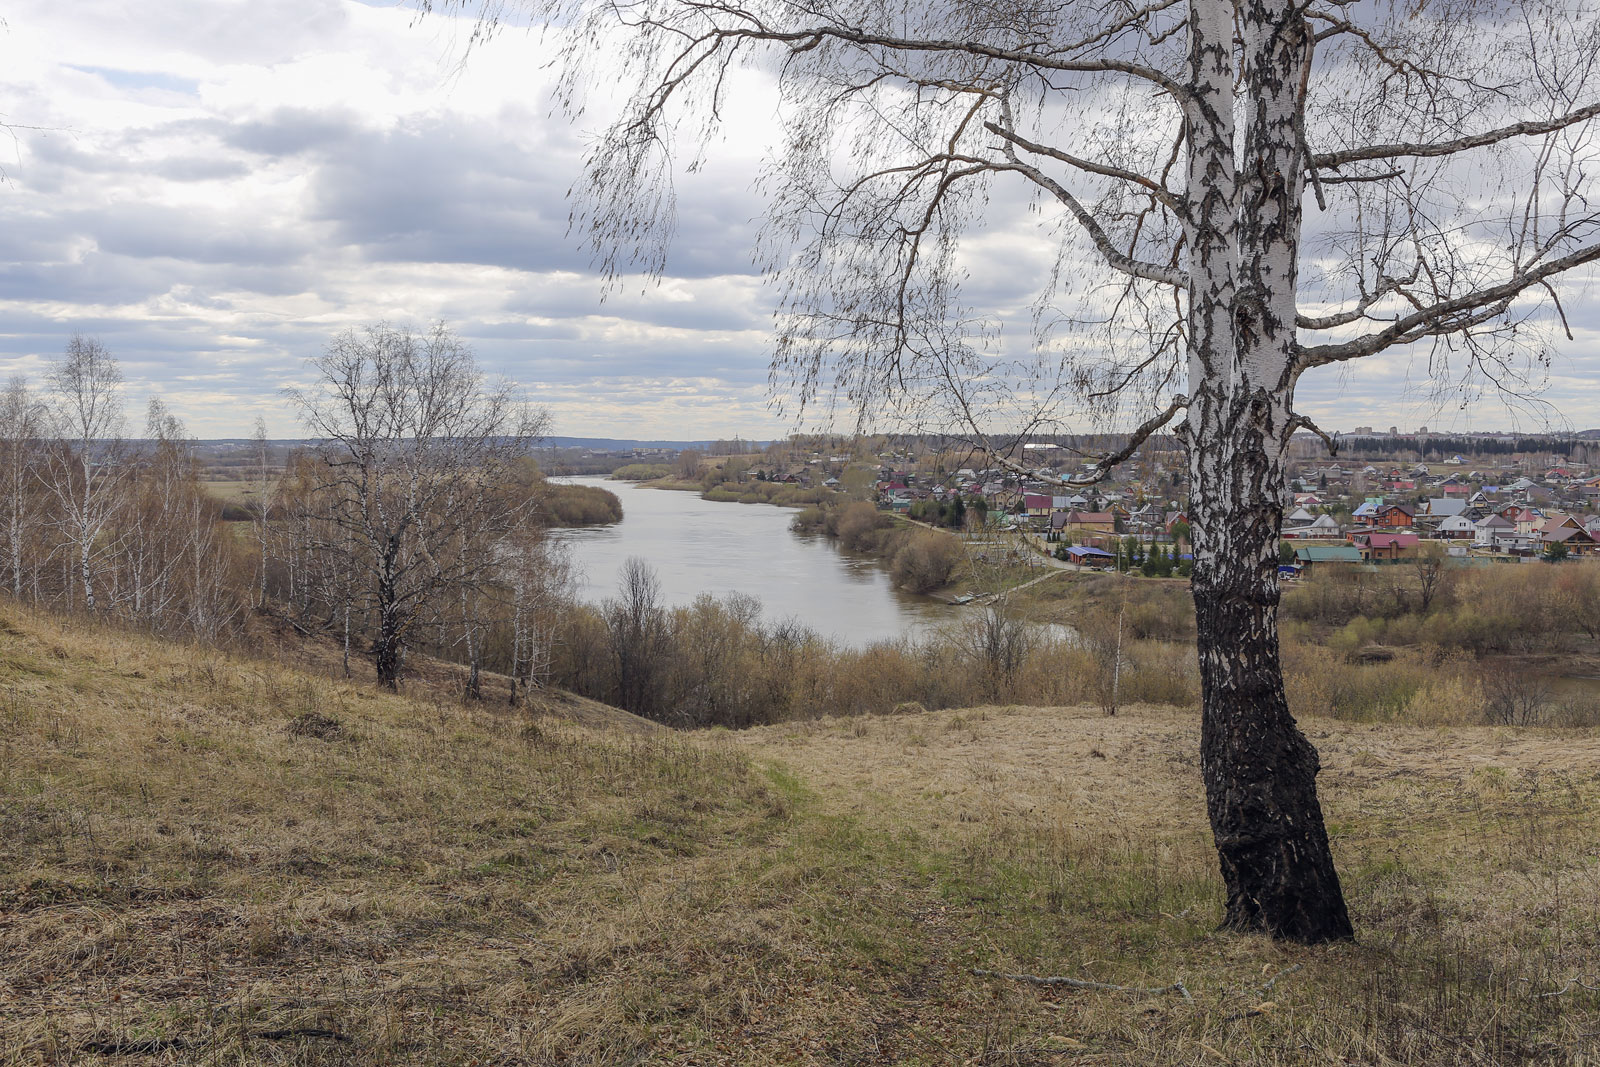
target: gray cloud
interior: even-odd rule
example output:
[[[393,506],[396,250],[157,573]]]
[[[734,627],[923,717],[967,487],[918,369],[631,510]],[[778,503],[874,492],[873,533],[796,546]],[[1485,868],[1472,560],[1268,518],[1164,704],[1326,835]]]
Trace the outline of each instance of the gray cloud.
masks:
[[[340,241],[360,246],[373,260],[490,264],[525,271],[590,271],[592,261],[568,226],[568,189],[579,166],[579,148],[572,132],[513,109],[491,122],[444,115],[384,131],[356,130],[319,144],[313,179],[312,217],[331,222]],[[692,278],[749,272],[753,230],[748,221],[758,207],[747,191],[718,185],[687,187],[679,206],[676,242],[669,269],[674,277]]]
[[[317,150],[333,150],[360,132],[360,122],[353,113],[342,111],[321,112],[303,108],[281,108],[266,117],[223,127],[218,132],[221,143],[252,153],[274,157],[294,156]]]
[[[282,0],[268,20],[242,0],[170,0],[142,10],[108,0],[84,0],[68,15],[43,0],[24,0],[12,33],[50,26],[26,45],[40,59],[9,74],[10,118],[54,127],[24,134],[0,202],[0,370],[36,371],[76,329],[99,335],[123,361],[131,393],[160,392],[204,434],[243,433],[258,412],[279,432],[293,432],[293,417],[279,392],[338,329],[383,318],[420,324],[443,316],[477,349],[486,368],[518,379],[554,411],[559,432],[653,436],[772,435],[783,428],[765,409],[771,298],[750,265],[763,202],[751,191],[746,129],[708,148],[706,169],[679,182],[676,239],[660,283],[630,276],[606,287],[567,221],[585,135],[533,109],[525,39],[496,42],[453,76],[445,43],[464,28],[438,15],[415,27],[409,12],[375,0],[366,7],[316,0]],[[993,222],[971,233],[962,250],[963,300],[984,318],[1004,321],[1007,351],[1027,349],[1029,304],[1054,265],[1060,237],[1052,210],[1028,211],[1026,186],[1000,180],[985,201]],[[1402,357],[1306,376],[1300,406],[1331,425],[1438,420],[1422,363]],[[1600,409],[1595,301],[1575,295],[1566,307],[1581,337],[1560,347],[1551,395],[1581,425]],[[1472,417],[1500,425],[1492,402]]]

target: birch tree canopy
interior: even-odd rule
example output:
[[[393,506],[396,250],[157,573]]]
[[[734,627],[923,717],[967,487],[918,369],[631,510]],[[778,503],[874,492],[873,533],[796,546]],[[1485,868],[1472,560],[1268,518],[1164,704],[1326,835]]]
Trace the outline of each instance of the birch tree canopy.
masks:
[[[624,108],[595,141],[573,216],[604,269],[662,268],[673,225],[673,169],[709,150],[738,67],[753,64],[776,79],[778,144],[762,182],[770,206],[758,255],[774,288],[773,379],[802,400],[969,434],[979,443],[1113,413],[1137,428],[1128,446],[1074,479],[1095,481],[1150,434],[1167,427],[1187,448],[1203,705],[1202,767],[1231,926],[1311,942],[1352,936],[1315,791],[1318,757],[1286,707],[1278,654],[1276,552],[1290,436],[1313,425],[1293,409],[1296,387],[1305,373],[1405,351],[1421,356],[1443,390],[1520,389],[1560,337],[1562,277],[1600,258],[1587,178],[1599,98],[1600,19],[1591,4],[1560,0],[1139,0],[812,4],[710,0],[488,4],[479,31],[529,14],[563,42],[562,103],[581,113],[590,83],[622,80]],[[1057,241],[1055,266],[1025,280],[1032,302],[1009,319],[975,315],[966,294],[994,279],[973,272],[971,252],[989,226],[1018,215],[1035,218]]]
[[[424,332],[382,323],[337,335],[310,367],[318,375],[313,389],[291,393],[312,436],[317,478],[310,501],[314,516],[331,532],[315,547],[331,558],[342,579],[345,612],[353,602],[370,622],[371,649],[380,685],[399,689],[407,649],[417,629],[434,615],[445,615],[498,577],[500,544],[528,520],[534,501],[507,493],[513,466],[545,431],[546,414],[520,399],[512,383],[485,381],[471,350],[441,323]],[[477,650],[469,639],[467,652],[476,688]],[[461,612],[470,633],[480,624],[472,611]]]

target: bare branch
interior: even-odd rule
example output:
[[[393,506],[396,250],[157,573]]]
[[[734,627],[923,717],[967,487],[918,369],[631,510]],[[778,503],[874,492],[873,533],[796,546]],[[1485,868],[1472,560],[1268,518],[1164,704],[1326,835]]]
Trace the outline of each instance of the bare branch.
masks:
[[[1179,203],[1170,191],[1154,180],[1134,172],[1080,158],[1054,148],[1031,141],[991,121],[986,121],[983,126],[992,133],[1033,154],[1044,155],[1086,172],[1130,182],[1145,188],[1164,205],[1177,212],[1181,209]]]
[[[1187,87],[1163,71],[1142,64],[1106,57],[1090,60],[1064,59],[1038,52],[998,47],[975,41],[906,38],[874,33],[847,26],[824,26],[792,31],[781,31],[763,28],[718,30],[713,33],[718,39],[767,41],[790,44],[801,50],[808,50],[824,39],[833,39],[860,46],[882,48],[899,52],[949,52],[1005,61],[1039,69],[1069,73],[1116,73],[1148,81],[1180,100],[1190,98]]]
[[[1402,158],[1429,158],[1447,156],[1495,144],[1518,137],[1539,135],[1556,131],[1581,123],[1600,114],[1600,103],[1595,103],[1549,120],[1534,122],[1521,122],[1448,141],[1429,144],[1401,143],[1371,146],[1317,154],[1311,158],[1310,166],[1314,168],[1336,168],[1353,162]]]
[[[1265,982],[1259,988],[1260,992],[1264,995],[1270,992],[1279,980],[1302,970],[1304,965],[1297,963],[1280,971]]]
[[[1166,425],[1182,410],[1188,406],[1188,398],[1177,395],[1167,408],[1132,431],[1123,448],[1097,457],[1088,473],[1063,478],[1043,475],[1013,460],[993,444],[972,419],[970,409],[966,412],[968,425],[979,438],[980,446],[993,460],[1012,472],[1070,487],[1087,487],[1105,480],[1117,466],[1133,455],[1152,434]],[[965,402],[963,398],[958,401],[964,406]]]
[[[1396,320],[1384,329],[1346,343],[1302,348],[1296,364],[1298,370],[1364,357],[1423,337],[1460,332],[1485,322],[1505,312],[1518,294],[1563,272],[1600,259],[1600,244],[1596,244],[1522,272],[1504,283],[1440,301]]]
[[[1325,185],[1368,183],[1388,180],[1405,176],[1406,171],[1399,169],[1393,169],[1379,173],[1367,175],[1321,175],[1313,168],[1312,173],[1314,177],[1320,184]]]
[[[1328,316],[1314,317],[1297,313],[1296,324],[1299,329],[1326,330],[1353,323],[1363,317],[1368,309],[1384,298],[1400,291],[1405,286],[1415,283],[1420,273],[1420,265],[1406,278],[1382,278],[1377,289],[1369,294],[1363,294],[1355,307]]]
[[[1124,274],[1178,288],[1186,288],[1189,282],[1188,273],[1178,268],[1137,260],[1122,252],[1111,241],[1103,226],[1086,207],[1061,184],[1035,166],[1017,161],[1004,164],[990,164],[995,171],[1011,171],[1022,175],[1050,193],[1066,206],[1088,235],[1108,266]]]
[[[1287,426],[1287,436],[1291,437],[1299,429],[1308,429],[1322,440],[1327,448],[1330,456],[1336,456],[1338,452],[1338,444],[1336,435],[1332,436],[1315,424],[1309,417],[1294,413]]]

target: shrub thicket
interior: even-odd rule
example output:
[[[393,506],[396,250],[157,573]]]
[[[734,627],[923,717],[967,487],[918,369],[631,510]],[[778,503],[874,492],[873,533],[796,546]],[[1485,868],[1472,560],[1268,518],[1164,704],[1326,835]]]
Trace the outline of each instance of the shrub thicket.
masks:
[[[847,649],[797,624],[764,621],[758,601],[738,595],[720,599],[702,596],[689,606],[675,608],[639,603],[573,607],[552,668],[552,683],[676,726],[744,726],[841,714],[884,713],[909,700],[933,709],[995,703],[1074,705],[1098,702],[1110,676],[1103,653],[1062,628],[1027,627],[1027,640],[1019,640],[984,609],[965,612],[943,630],[915,639],[903,638]],[[1199,697],[1193,650],[1131,639],[1124,644],[1117,682],[1121,703],[1193,704]],[[651,679],[647,688],[635,684],[640,676]]]
[[[1575,641],[1600,642],[1600,563],[1585,561],[1560,564],[1484,565],[1449,564],[1422,609],[1424,571],[1408,561],[1378,566],[1325,565],[1287,592],[1283,600],[1283,617],[1325,628],[1329,642],[1342,650],[1361,644],[1425,645],[1482,655],[1568,651]]]
[[[717,502],[756,504],[762,503],[780,506],[800,507],[806,505],[817,505],[836,498],[839,494],[827,488],[810,488],[796,484],[771,481],[754,480],[738,483],[720,483],[705,489],[701,494],[704,499]]]
[[[550,484],[540,502],[540,513],[546,525],[557,527],[575,527],[620,522],[623,517],[622,504],[614,493],[598,487],[562,484]]]
[[[893,554],[890,570],[895,587],[918,593],[928,593],[947,584],[965,557],[958,542],[946,534],[924,531],[910,536]]]
[[[897,523],[893,516],[866,502],[857,501],[839,506],[820,505],[806,508],[797,515],[792,524],[797,531],[822,533],[836,540],[845,550],[873,555],[889,561],[892,579],[896,587],[919,593],[927,593],[950,583],[957,575],[965,559],[960,543],[950,535]]]
[[[611,475],[614,479],[639,481],[650,480],[671,476],[674,472],[674,466],[666,464],[632,463],[617,468]]]

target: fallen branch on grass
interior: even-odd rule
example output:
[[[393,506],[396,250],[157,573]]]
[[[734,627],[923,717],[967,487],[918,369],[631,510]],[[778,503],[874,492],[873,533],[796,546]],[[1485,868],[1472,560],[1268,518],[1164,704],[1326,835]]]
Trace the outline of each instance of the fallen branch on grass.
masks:
[[[972,967],[972,973],[977,976],[999,978],[1048,987],[1061,986],[1078,989],[1132,993],[1139,995],[1155,995],[1178,993],[1191,1004],[1194,998],[1181,979],[1173,984],[1161,987],[1133,987],[1062,976],[1044,976],[990,971]]]
[[[182,1038],[150,1038],[146,1039],[99,1041],[88,1042],[81,1046],[82,1051],[108,1056],[117,1055],[148,1055],[171,1050],[184,1050],[196,1047],[195,1043]],[[346,1034],[323,1028],[302,1027],[297,1028],[257,1031],[250,1035],[253,1039],[268,1040],[318,1039],[347,1042],[351,1040]]]
[[[1287,976],[1295,973],[1303,969],[1303,964],[1296,964],[1279,972],[1262,984],[1259,988],[1261,993],[1268,993],[1279,980]]]
[[[1567,980],[1565,984],[1559,989],[1551,992],[1530,994],[1537,998],[1545,998],[1558,997],[1566,994],[1576,986],[1591,992],[1600,992],[1600,984],[1589,984],[1595,980],[1586,975],[1577,975]],[[1529,979],[1518,979],[1517,981],[1524,984],[1531,984]]]
[[[981,977],[991,977],[1024,982],[1038,986],[1051,987],[1059,986],[1078,989],[1132,993],[1139,995],[1155,995],[1178,993],[1188,1002],[1193,1003],[1194,998],[1181,979],[1171,985],[1159,987],[1132,987],[1064,976],[1048,976],[990,971],[972,967],[972,974]],[[1303,969],[1303,964],[1296,964],[1278,972],[1258,987],[1263,995],[1270,992],[1278,981]],[[1240,1015],[1228,1017],[1232,1019],[1252,1017],[1266,1013],[1275,1005],[1269,1002]],[[1584,984],[1576,977],[1558,992],[1541,996],[1554,996],[1566,992],[1575,983]],[[1600,988],[1584,985],[1588,989]]]
[[[1269,1001],[1258,1005],[1246,1011],[1232,1014],[1223,1017],[1223,1021],[1230,1022],[1260,1017],[1268,1014],[1276,1008],[1276,1002]]]

